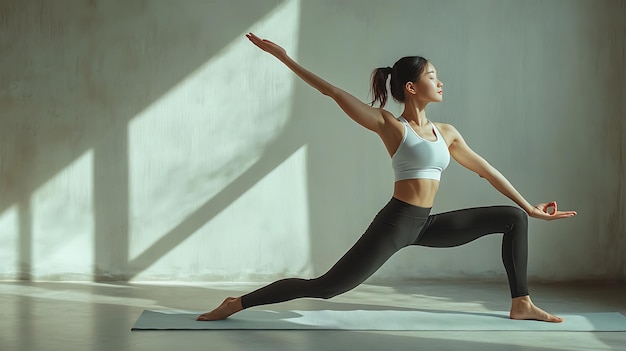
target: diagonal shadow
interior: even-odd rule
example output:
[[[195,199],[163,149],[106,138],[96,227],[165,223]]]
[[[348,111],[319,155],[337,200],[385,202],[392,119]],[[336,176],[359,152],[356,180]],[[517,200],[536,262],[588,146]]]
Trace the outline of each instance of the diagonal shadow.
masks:
[[[164,235],[156,242],[134,259],[129,261],[127,269],[128,274],[123,277],[127,279],[131,279],[154,263],[168,252],[177,246],[225,209],[286,160],[307,142],[296,122],[289,120],[284,129],[272,142],[267,145],[261,158],[242,174],[225,187],[216,195],[201,206],[184,220]]]
[[[0,1],[0,20],[9,30],[0,32],[0,103],[3,111],[0,120],[0,213],[30,194],[99,142],[111,136],[111,131],[124,125],[196,69],[217,54],[245,31],[285,1],[283,0],[245,1],[191,1],[175,6],[168,2],[131,0],[122,2],[63,0],[64,7],[55,2]]]
[[[8,29],[0,32],[0,103],[3,111],[0,120],[0,213],[19,202],[19,277],[31,277],[33,241],[31,210],[33,204],[25,202],[44,184],[89,150],[94,148],[94,157],[95,277],[123,271],[126,262],[128,249],[128,122],[195,70],[221,51],[244,31],[280,5],[285,0],[245,1],[197,1],[175,6],[168,2],[134,0],[119,2],[63,0],[64,6],[49,2],[0,2],[0,22]]]

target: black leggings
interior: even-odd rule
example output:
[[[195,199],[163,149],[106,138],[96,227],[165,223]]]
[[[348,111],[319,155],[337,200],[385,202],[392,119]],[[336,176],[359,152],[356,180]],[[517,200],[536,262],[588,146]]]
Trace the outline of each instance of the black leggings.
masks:
[[[503,233],[502,250],[502,258],[507,274],[512,298],[528,295],[527,279],[527,234],[528,218],[526,213],[517,207],[507,206],[496,206],[464,209],[440,214],[429,215],[430,209],[411,205],[393,197],[388,204],[379,212],[367,230],[346,254],[326,274],[314,279],[287,278],[277,281],[241,297],[243,308],[287,301],[298,298],[320,298],[327,299],[351,290],[363,282],[382,266],[394,253],[407,246],[414,245],[442,248],[463,245],[485,235],[495,233]]]

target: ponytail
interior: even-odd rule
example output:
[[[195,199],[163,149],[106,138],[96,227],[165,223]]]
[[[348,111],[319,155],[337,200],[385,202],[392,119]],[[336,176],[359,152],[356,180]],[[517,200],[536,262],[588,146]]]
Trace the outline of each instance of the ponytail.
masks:
[[[405,102],[404,87],[407,82],[417,82],[427,66],[428,60],[420,56],[408,56],[400,59],[394,64],[393,68],[389,67],[379,68],[375,69],[372,73],[371,82],[371,92],[373,99],[370,104],[374,107],[374,104],[379,103],[381,108],[384,107],[388,100],[387,81],[390,75],[390,91],[394,100],[401,103]]]
[[[371,77],[372,84],[371,87],[371,94],[373,95],[373,99],[370,105],[373,106],[378,102],[381,108],[384,107],[388,99],[387,85],[387,81],[388,77],[392,74],[393,70],[391,67],[386,67],[384,68],[378,68],[373,71]]]

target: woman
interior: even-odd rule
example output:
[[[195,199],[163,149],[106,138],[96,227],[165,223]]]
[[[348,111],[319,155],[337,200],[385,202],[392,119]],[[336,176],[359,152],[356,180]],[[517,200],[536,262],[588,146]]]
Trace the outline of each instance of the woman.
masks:
[[[405,246],[452,247],[464,244],[491,233],[503,233],[502,258],[507,273],[512,300],[510,319],[530,319],[551,322],[561,322],[562,318],[548,313],[535,306],[529,296],[526,277],[527,257],[527,228],[528,216],[548,220],[572,217],[577,213],[573,211],[558,211],[555,201],[532,206],[522,197],[503,175],[470,148],[461,135],[452,125],[432,122],[427,118],[425,108],[429,103],[443,101],[442,83],[437,77],[437,71],[430,62],[419,56],[401,58],[391,67],[376,69],[372,75],[373,102],[369,106],[348,93],[330,84],[293,61],[280,46],[251,33],[246,36],[253,44],[277,58],[308,84],[334,100],[349,117],[362,126],[378,134],[391,157],[395,176],[393,197],[377,215],[366,231],[350,250],[324,275],[315,279],[292,278],[280,280],[238,298],[229,297],[213,311],[200,315],[197,320],[221,320],[245,308],[306,297],[327,299],[352,289],[367,279],[396,252]],[[467,209],[432,215],[430,213],[439,184],[440,175],[449,163],[450,156],[465,167],[479,175],[520,207],[498,206]],[[387,101],[387,80],[390,75],[391,94],[395,100],[404,104],[403,114],[398,117],[383,109]],[[371,107],[378,102],[381,108]]]

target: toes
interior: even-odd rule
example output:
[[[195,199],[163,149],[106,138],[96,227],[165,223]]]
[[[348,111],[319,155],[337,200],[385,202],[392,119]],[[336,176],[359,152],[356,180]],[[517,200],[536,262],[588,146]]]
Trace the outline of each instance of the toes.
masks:
[[[538,320],[542,320],[548,322],[559,323],[563,321],[563,319],[562,318],[555,315],[550,314],[544,311],[540,311],[542,312],[541,317],[543,317]]]
[[[560,317],[556,316],[551,316],[550,322],[559,323],[563,322],[564,319]]]

